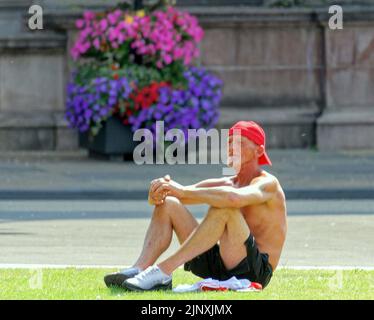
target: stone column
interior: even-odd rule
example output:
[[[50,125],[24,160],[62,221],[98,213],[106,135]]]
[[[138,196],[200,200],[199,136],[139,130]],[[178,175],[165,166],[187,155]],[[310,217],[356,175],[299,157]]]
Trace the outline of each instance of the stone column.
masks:
[[[47,28],[40,30],[30,31],[27,26],[28,10],[33,1],[0,1],[0,150],[53,150],[63,148],[75,148],[77,139],[64,135],[62,140],[57,137],[60,129],[65,130],[66,124],[61,119],[64,109],[65,77],[65,56],[66,38],[64,34]]]
[[[344,7],[344,30],[330,30],[327,23],[328,19],[325,12],[319,13],[319,19],[323,22],[325,33],[326,67],[326,109],[318,120],[317,137],[318,149],[323,150],[330,150],[374,148],[374,27],[374,7],[351,8]]]

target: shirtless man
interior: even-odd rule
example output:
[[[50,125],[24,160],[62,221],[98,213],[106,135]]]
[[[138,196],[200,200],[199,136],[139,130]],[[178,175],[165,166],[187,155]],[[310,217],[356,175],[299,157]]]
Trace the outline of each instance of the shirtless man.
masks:
[[[225,280],[235,276],[239,279],[245,279],[262,284],[263,288],[267,286],[278,264],[286,236],[287,224],[285,196],[278,180],[272,175],[261,169],[260,165],[272,165],[265,151],[265,134],[262,128],[254,122],[240,121],[229,130],[228,164],[235,169],[236,176],[206,180],[190,186],[183,186],[167,176],[152,181],[149,192],[149,202],[155,206],[151,223],[146,236],[142,253],[133,267],[114,274],[107,275],[104,279],[107,286],[120,286],[128,290],[138,291],[172,289],[172,272],[184,264],[185,271],[190,271],[199,277]],[[211,207],[200,225],[184,205],[207,204]],[[173,231],[175,232],[181,245],[178,251],[157,265],[153,264],[170,245]]]

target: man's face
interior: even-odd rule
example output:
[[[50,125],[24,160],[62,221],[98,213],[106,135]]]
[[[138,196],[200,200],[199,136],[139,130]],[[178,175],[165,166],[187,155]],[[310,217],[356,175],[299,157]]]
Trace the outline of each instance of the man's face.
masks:
[[[257,145],[253,142],[245,137],[239,135],[235,135],[230,136],[228,140],[228,157],[227,162],[228,166],[234,168],[235,172],[239,174],[242,165],[248,162],[254,162],[252,161],[258,162],[258,157],[262,155],[263,151],[263,147]]]

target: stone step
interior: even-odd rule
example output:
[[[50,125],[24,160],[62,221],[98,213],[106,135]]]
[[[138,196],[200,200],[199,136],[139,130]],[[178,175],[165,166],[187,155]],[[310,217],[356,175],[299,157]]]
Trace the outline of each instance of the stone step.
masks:
[[[63,113],[59,112],[55,113],[14,113],[0,112],[0,150],[7,150],[11,151],[22,150],[76,150],[78,147],[78,135],[76,130],[68,128]]]
[[[345,149],[367,149],[374,148],[374,116],[372,108],[361,108],[352,107],[345,109],[333,110],[326,110],[318,120],[317,135],[318,146],[321,151],[329,151]]]

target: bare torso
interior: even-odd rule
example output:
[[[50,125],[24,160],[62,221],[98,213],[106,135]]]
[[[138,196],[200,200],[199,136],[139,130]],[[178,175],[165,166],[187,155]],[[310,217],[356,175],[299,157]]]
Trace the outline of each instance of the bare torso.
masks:
[[[254,205],[241,208],[241,211],[247,223],[251,233],[254,237],[258,247],[261,253],[267,253],[269,256],[269,261],[274,271],[278,264],[286,237],[287,229],[287,211],[286,207],[285,196],[281,186],[276,178],[268,173],[263,171],[260,177],[256,178],[256,181],[262,177],[271,178],[275,180],[277,185],[277,189],[272,199],[265,203],[258,205]],[[240,188],[235,183],[234,178],[225,179],[224,185],[229,185],[236,188]]]

